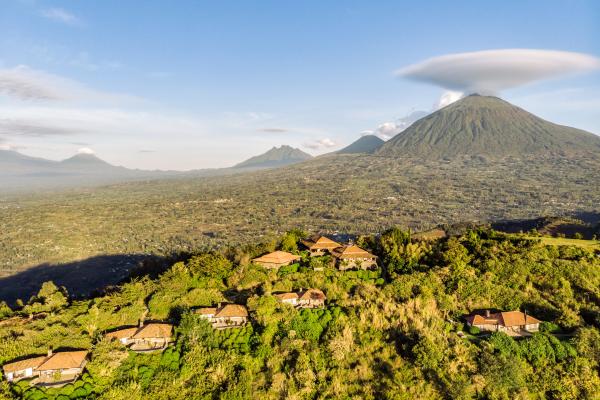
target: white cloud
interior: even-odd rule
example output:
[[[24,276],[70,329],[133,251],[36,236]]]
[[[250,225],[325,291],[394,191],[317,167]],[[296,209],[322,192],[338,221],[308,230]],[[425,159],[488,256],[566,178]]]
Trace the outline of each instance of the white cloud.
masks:
[[[0,69],[0,95],[25,101],[83,101],[99,103],[133,103],[142,101],[143,100],[134,96],[116,93],[108,93],[95,90],[75,81],[42,71],[33,69],[24,65],[20,65],[15,67]]]
[[[328,138],[324,138],[322,139],[316,140],[312,142],[308,142],[303,145],[304,147],[309,148],[314,150],[318,150],[330,148],[336,146],[336,143],[332,140]]]
[[[441,96],[437,103],[433,106],[435,110],[440,109],[449,105],[459,100],[463,97],[464,97],[464,93],[463,92],[451,91],[445,91]]]
[[[67,25],[76,26],[82,26],[82,21],[77,17],[73,14],[61,8],[50,8],[42,11],[41,13],[44,17]]]
[[[95,151],[88,147],[82,147],[84,148],[79,148],[77,151],[78,154],[92,155],[95,154]]]
[[[469,93],[477,92],[483,94],[496,93],[503,90],[520,86],[536,81],[553,78],[563,75],[600,69],[600,59],[590,55],[571,52],[528,49],[502,49],[445,55],[432,58],[396,71],[397,76],[433,84],[448,90]]]
[[[400,118],[393,122],[386,122],[378,126],[375,130],[371,131],[365,131],[361,132],[361,136],[364,136],[366,134],[371,134],[375,135],[384,140],[387,140],[394,136],[403,131],[415,122],[428,114],[428,112],[422,111],[413,111],[408,115],[404,117]]]
[[[0,135],[9,136],[44,136],[57,135],[90,134],[105,136],[111,135],[120,136],[132,135],[157,136],[177,134],[185,134],[194,136],[208,131],[207,124],[196,118],[172,114],[120,109],[52,107],[46,106],[0,106]]]

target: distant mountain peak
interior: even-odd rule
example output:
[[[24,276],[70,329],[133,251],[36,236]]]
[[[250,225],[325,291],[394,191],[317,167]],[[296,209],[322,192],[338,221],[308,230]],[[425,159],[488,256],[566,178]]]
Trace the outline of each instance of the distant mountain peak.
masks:
[[[306,153],[299,149],[286,145],[282,145],[279,147],[275,146],[266,152],[260,155],[252,157],[234,166],[234,168],[268,168],[282,166],[304,161],[313,158],[310,154]]]
[[[421,119],[402,132],[393,137],[375,152],[380,155],[393,156],[410,156],[430,159],[455,158],[461,156],[484,156],[489,158],[524,157],[535,154],[557,154],[561,155],[600,152],[600,137],[585,131],[548,122],[498,97],[475,94],[471,94]]]
[[[94,154],[86,153],[78,153],[69,158],[66,159],[60,162],[63,163],[78,163],[93,164],[97,164],[110,165],[109,163],[101,159]]]
[[[346,147],[336,152],[339,154],[348,154],[367,153],[371,153],[377,149],[385,143],[382,139],[374,135],[364,135]]]

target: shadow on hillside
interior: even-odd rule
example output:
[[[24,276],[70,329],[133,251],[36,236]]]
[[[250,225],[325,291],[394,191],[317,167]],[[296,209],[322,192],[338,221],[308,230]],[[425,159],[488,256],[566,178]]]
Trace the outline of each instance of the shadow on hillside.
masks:
[[[68,263],[55,265],[45,263],[28,269],[11,276],[0,278],[0,301],[5,301],[12,305],[18,298],[26,302],[38,292],[43,282],[52,281],[58,286],[64,286],[72,298],[81,298],[100,293],[108,287],[122,282],[133,276],[154,275],[169,265],[170,259],[156,256],[137,254],[123,254],[119,255],[105,255],[92,257],[87,259]]]

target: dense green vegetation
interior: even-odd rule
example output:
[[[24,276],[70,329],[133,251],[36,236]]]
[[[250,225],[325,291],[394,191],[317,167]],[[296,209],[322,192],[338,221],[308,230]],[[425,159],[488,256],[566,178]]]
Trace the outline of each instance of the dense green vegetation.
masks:
[[[535,241],[487,230],[476,230],[432,244],[411,243],[408,233],[394,228],[376,237],[361,237],[359,241],[386,262],[381,270],[366,272],[339,272],[322,261],[323,270],[314,270],[308,257],[282,274],[247,263],[250,258],[273,247],[273,243],[222,249],[216,252],[200,253],[176,264],[155,279],[140,277],[103,296],[84,300],[68,300],[61,289],[48,283],[24,309],[13,311],[3,306],[4,319],[0,323],[0,364],[26,354],[44,354],[48,347],[90,349],[91,357],[84,378],[61,389],[30,389],[24,384],[0,384],[0,398],[52,399],[81,398],[114,399],[205,399],[279,398],[302,399],[329,398],[404,399],[424,398],[539,399],[596,399],[600,389],[600,254],[587,248],[545,246]],[[176,323],[176,343],[163,353],[136,354],[102,338],[103,330],[134,323],[143,317]],[[487,334],[466,330],[462,317],[474,309],[489,307],[508,310],[523,309],[545,321],[540,332],[519,341],[501,333]],[[190,309],[214,304],[224,300],[248,305],[252,323],[243,328],[215,331]],[[308,287],[318,287],[328,295],[326,310],[297,310],[278,302],[271,294]],[[278,242],[279,246],[291,246],[292,233]]]
[[[313,232],[376,233],[395,225],[406,226],[417,232],[442,224],[451,224],[459,222],[533,218],[543,215],[561,215],[579,212],[600,213],[600,159],[539,158],[487,161],[474,158],[443,162],[349,154],[322,157],[291,167],[225,177],[136,182],[93,189],[13,197],[0,194],[0,276],[12,275],[36,265],[68,263],[99,255],[119,255],[134,254],[162,256],[196,250],[203,247],[211,248],[255,242],[297,227]],[[110,283],[116,274],[111,269],[115,262],[95,267],[85,275],[103,276]],[[69,288],[71,292],[94,289],[85,279],[74,279],[78,283]],[[22,279],[11,286],[25,286],[29,280]],[[46,280],[59,278],[47,276]]]

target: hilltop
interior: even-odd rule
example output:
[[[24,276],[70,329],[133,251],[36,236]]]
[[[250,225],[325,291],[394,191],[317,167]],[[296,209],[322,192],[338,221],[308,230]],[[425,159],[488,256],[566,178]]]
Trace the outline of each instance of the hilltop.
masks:
[[[462,156],[475,157],[480,156],[497,159],[509,157],[529,157],[534,155],[571,157],[576,156],[596,155],[600,153],[600,137],[585,131],[552,123],[538,117],[499,98],[490,96],[470,95],[443,108],[419,120],[387,142],[377,150],[376,154],[384,156],[404,156],[431,159],[457,158]]]
[[[79,350],[89,355],[82,374],[77,380],[62,387],[32,387],[27,379],[11,384],[0,382],[0,399],[84,400],[147,399],[396,399],[596,399],[600,388],[598,351],[600,343],[598,291],[600,284],[600,259],[590,250],[567,246],[557,248],[517,235],[507,235],[484,229],[476,229],[432,243],[415,241],[408,232],[394,227],[376,235],[359,237],[357,244],[378,256],[378,267],[367,270],[342,270],[331,263],[331,255],[311,257],[297,243],[304,234],[295,230],[269,241],[202,251],[149,277],[143,274],[92,298],[73,299],[65,289],[47,281],[35,296],[14,310],[0,302],[0,361],[1,365],[54,351]],[[467,316],[487,311],[512,311],[505,315],[528,313],[530,325],[502,319],[500,332],[488,332],[483,325],[470,324]],[[278,248],[303,256],[293,264],[269,269],[248,261]],[[313,308],[283,301],[281,295],[302,292],[309,288],[321,295]],[[163,327],[125,347],[141,320],[148,329],[157,322]],[[225,304],[234,311],[217,321],[209,315]],[[73,379],[56,373],[51,380]],[[164,337],[171,345],[150,342]]]
[[[287,145],[283,145],[279,147],[274,147],[262,154],[250,158],[240,163],[236,164],[233,168],[268,168],[284,166],[308,160],[312,158],[312,156],[296,148]]]
[[[371,153],[377,149],[385,143],[382,139],[374,135],[365,135],[341,150],[337,151],[338,154],[346,154],[367,153]]]

